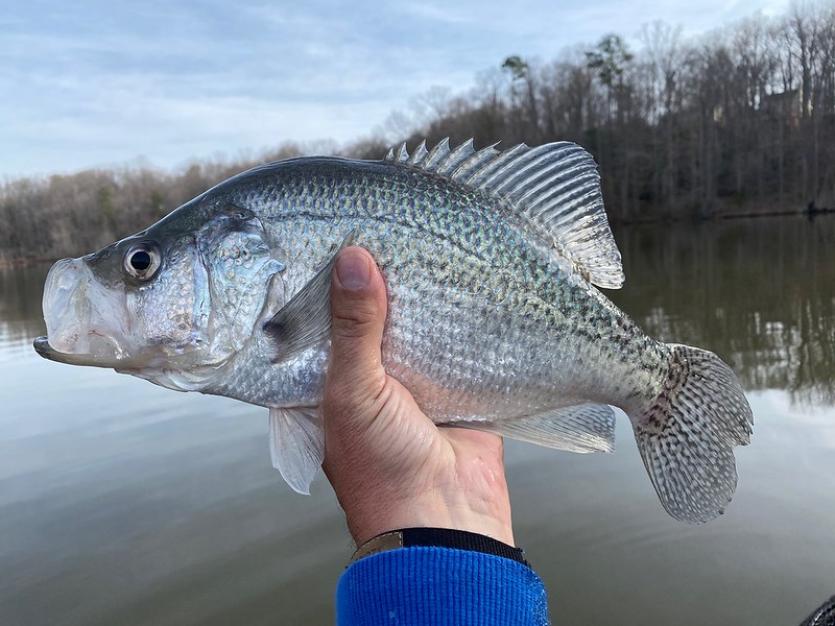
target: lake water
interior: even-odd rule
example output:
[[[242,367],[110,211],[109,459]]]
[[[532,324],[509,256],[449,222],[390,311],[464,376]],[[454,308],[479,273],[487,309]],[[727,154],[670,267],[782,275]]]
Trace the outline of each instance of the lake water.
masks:
[[[755,413],[753,444],[736,452],[740,479],[735,499],[723,517],[699,528],[675,522],[662,511],[643,468],[628,423],[620,420],[615,454],[578,456],[510,442],[506,453],[517,539],[548,586],[554,624],[795,625],[835,590],[835,219],[774,218],[703,225],[634,226],[618,232],[628,285],[611,297],[650,332],[664,339],[711,348],[738,371]],[[111,371],[65,366],[37,358],[30,340],[44,331],[39,307],[46,266],[0,271],[0,622],[4,624],[322,624],[332,622],[334,586],[353,548],[329,485],[320,477],[310,498],[294,495],[269,464],[266,411],[225,399],[172,392]]]

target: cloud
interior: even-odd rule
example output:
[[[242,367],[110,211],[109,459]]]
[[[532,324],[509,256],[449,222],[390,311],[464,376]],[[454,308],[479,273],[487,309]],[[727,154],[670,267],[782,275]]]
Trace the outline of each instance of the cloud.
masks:
[[[524,0],[515,3],[462,0],[453,4],[414,0],[395,2],[309,0],[303,3],[243,2],[234,5],[216,0],[177,4],[158,0],[127,4],[98,0],[68,4],[54,0],[43,3],[19,3],[0,18],[0,120],[0,176],[74,169],[129,160],[141,154],[157,165],[169,166],[193,157],[260,147],[284,140],[327,138],[345,141],[366,133],[383,122],[394,109],[408,109],[409,102],[435,85],[461,90],[473,84],[476,73],[499,64],[509,53],[549,59],[566,46],[594,41],[611,30],[634,36],[643,22],[656,18],[684,23],[688,32],[697,32],[757,10],[755,0],[684,2],[638,0],[631,4],[610,0],[600,2]],[[770,0],[768,10],[781,11],[781,0]]]
[[[472,21],[472,16],[453,9],[447,6],[441,6],[427,2],[402,2],[397,7],[402,11],[404,15],[423,19],[451,24],[463,24]]]

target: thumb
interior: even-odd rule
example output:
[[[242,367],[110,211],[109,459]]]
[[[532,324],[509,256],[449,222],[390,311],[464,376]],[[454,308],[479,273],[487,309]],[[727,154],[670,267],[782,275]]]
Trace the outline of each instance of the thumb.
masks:
[[[382,277],[371,255],[362,248],[350,247],[343,250],[338,256],[332,276],[331,295],[332,328],[331,333],[331,358],[328,370],[326,394],[344,409],[353,408],[378,395],[386,382],[381,360],[381,345],[387,307],[386,288]]]

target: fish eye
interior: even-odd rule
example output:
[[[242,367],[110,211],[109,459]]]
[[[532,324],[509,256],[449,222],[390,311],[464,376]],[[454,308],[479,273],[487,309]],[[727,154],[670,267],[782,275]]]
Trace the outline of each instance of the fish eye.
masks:
[[[124,260],[124,269],[133,278],[144,281],[152,278],[161,264],[161,257],[157,247],[153,244],[143,243],[130,248],[125,255]]]

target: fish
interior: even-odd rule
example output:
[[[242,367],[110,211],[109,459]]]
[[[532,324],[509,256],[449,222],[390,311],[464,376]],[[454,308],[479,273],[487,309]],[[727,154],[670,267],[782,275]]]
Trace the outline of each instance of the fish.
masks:
[[[389,311],[382,343],[384,369],[408,388],[423,411],[439,426],[470,428],[574,453],[611,452],[614,448],[615,407],[628,415],[646,471],[664,509],[677,520],[700,525],[722,514],[734,495],[738,479],[733,447],[750,443],[754,415],[730,366],[708,350],[658,341],[645,333],[601,291],[620,288],[624,281],[621,257],[605,212],[597,163],[583,147],[567,141],[499,150],[495,144],[477,149],[472,139],[453,147],[447,138],[430,148],[423,142],[410,152],[405,142],[378,161],[316,156],[293,158],[258,166],[220,183],[143,230],[86,256],[55,262],[45,282],[42,308],[48,334],[35,340],[34,348],[42,357],[63,363],[111,368],[171,389],[221,395],[268,408],[271,461],[294,491],[307,494],[324,458],[324,430],[320,406],[330,347],[330,279],[337,253],[347,245],[363,246],[375,257],[388,285]]]

